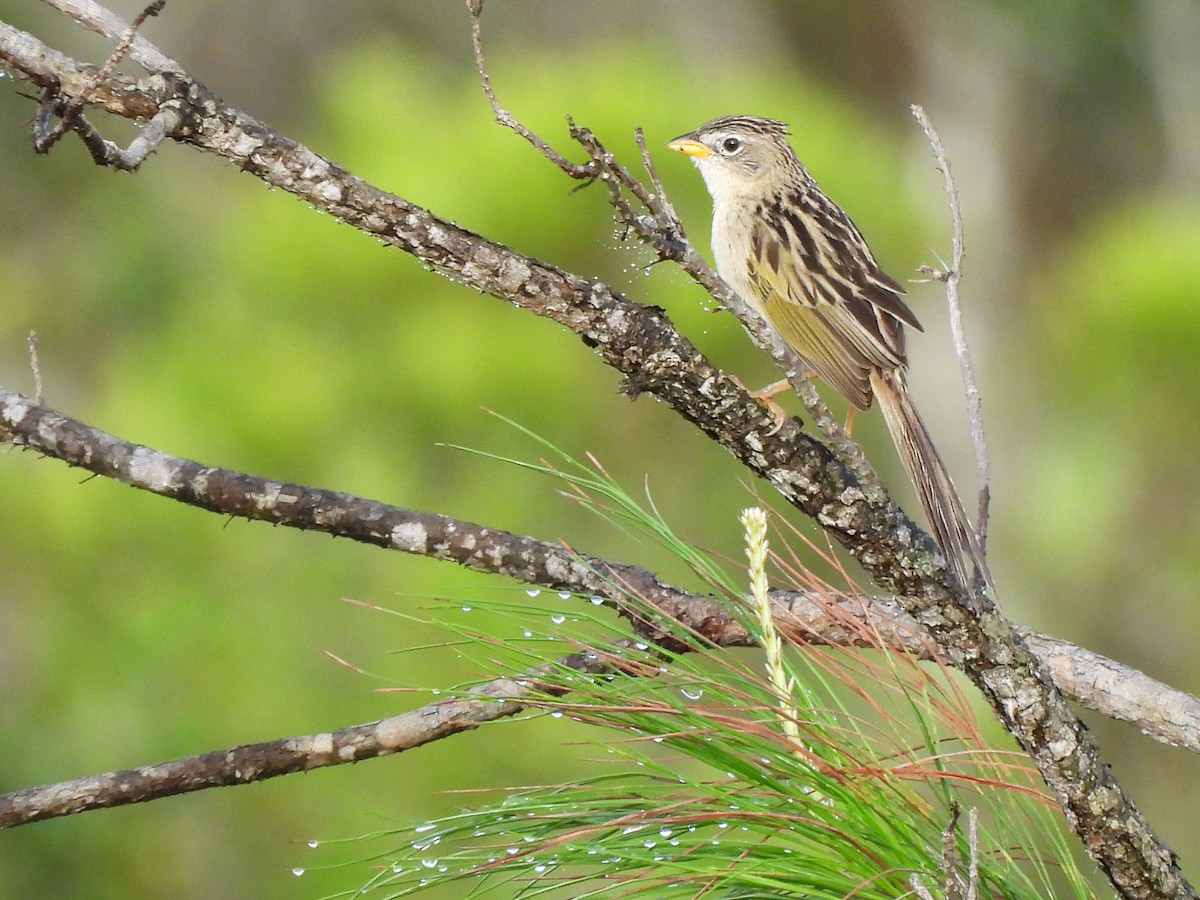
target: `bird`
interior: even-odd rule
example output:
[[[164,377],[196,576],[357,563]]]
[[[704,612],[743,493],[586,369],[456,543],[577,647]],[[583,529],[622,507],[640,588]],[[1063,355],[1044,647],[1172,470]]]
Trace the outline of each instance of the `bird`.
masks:
[[[718,274],[802,359],[811,372],[844,395],[854,409],[865,410],[877,401],[902,463],[915,488],[943,557],[970,593],[994,587],[979,537],[967,516],[947,468],[908,390],[905,325],[922,332],[921,323],[901,298],[905,289],[882,269],[857,226],[843,210],[823,192],[790,145],[788,126],[779,120],[735,114],[713,120],[669,142],[666,146],[691,158],[703,178],[713,205],[711,246]]]

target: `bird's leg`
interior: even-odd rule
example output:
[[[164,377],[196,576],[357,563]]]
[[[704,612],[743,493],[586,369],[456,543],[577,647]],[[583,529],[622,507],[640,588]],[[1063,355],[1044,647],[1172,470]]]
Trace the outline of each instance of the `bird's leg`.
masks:
[[[749,391],[750,396],[766,407],[771,413],[775,421],[775,425],[770,434],[774,434],[778,432],[789,417],[785,411],[773,398],[779,394],[789,390],[791,386],[787,379],[781,379],[760,389]]]
[[[854,405],[850,405],[847,411],[844,427],[845,432],[847,437],[850,437],[852,433],[852,429],[857,409]]]
[[[786,379],[780,379],[760,389],[749,391],[750,395],[761,402],[772,403],[774,397],[790,389],[790,382]]]

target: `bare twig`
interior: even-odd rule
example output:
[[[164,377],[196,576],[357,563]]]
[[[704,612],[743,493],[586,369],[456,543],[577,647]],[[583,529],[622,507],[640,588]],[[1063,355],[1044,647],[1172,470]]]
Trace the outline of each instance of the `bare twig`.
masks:
[[[951,801],[951,820],[942,831],[942,859],[943,877],[942,892],[944,900],[963,900],[957,872],[960,862],[957,846],[958,825],[961,813],[961,809],[957,801]]]
[[[120,41],[129,28],[121,18],[93,0],[44,0],[49,4],[82,25],[114,42]],[[142,36],[134,34],[129,41],[129,56],[150,73],[183,73],[184,69],[179,63],[164,54]],[[150,13],[143,11],[141,21]]]
[[[973,805],[968,811],[968,846],[969,850],[967,895],[966,900],[978,900],[979,886],[979,845],[978,822],[978,810]]]
[[[36,332],[32,330],[27,334],[27,344],[29,359],[34,385],[34,399],[40,406],[44,401],[44,386],[38,356],[38,337]]]
[[[84,103],[97,86],[108,79],[122,60],[129,54],[138,30],[147,19],[157,15],[164,8],[166,0],[155,0],[138,14],[124,30],[117,42],[116,46],[106,61],[96,72],[91,81],[80,94],[70,100],[65,109],[69,111],[81,109]]]
[[[923,107],[914,104],[910,109],[924,132],[933,150],[937,166],[943,175],[952,223],[952,254],[950,268],[940,272],[929,267],[921,267],[924,273],[945,283],[951,328],[965,393],[970,430],[976,459],[978,490],[977,535],[981,549],[986,551],[990,498],[990,466],[982,418],[982,403],[966,338],[958,289],[962,273],[964,258],[963,222],[956,184],[952,175],[949,161],[939,135]]]
[[[525,139],[569,176],[578,179],[591,179],[597,177],[595,167],[591,164],[578,165],[569,161],[535,133],[527,128],[500,105],[492,89],[490,79],[486,69],[482,42],[481,19],[485,0],[467,0],[467,5],[471,15],[472,38],[476,67],[483,90],[490,104],[497,122],[502,125],[509,128]]]
[[[600,675],[610,667],[600,654],[577,653],[511,677],[498,678],[460,696],[440,700],[401,715],[333,731],[264,742],[200,754],[133,769],[120,770],[0,795],[0,829],[97,809],[112,808],[217,787],[248,784],[283,775],[400,753],[523,711],[533,700],[565,694],[551,677],[564,667]]]
[[[66,130],[73,130],[80,138],[97,165],[108,166],[124,171],[135,171],[183,121],[176,107],[165,107],[155,114],[125,149],[104,137],[77,109],[60,111],[57,125],[48,127],[59,105],[53,89],[45,89],[42,104],[34,121],[34,152],[47,153]]]
[[[78,134],[96,163],[128,171],[135,170],[182,121],[180,114],[172,107],[163,107],[145,126],[126,150],[103,137],[82,114],[83,107],[90,101],[95,90],[109,79],[119,64],[130,52],[138,29],[147,18],[158,14],[165,5],[165,0],[156,0],[143,9],[123,31],[115,48],[106,61],[77,91],[64,101],[57,83],[44,87],[33,128],[35,153],[48,153],[66,131],[73,130]],[[51,125],[55,115],[59,118]]]

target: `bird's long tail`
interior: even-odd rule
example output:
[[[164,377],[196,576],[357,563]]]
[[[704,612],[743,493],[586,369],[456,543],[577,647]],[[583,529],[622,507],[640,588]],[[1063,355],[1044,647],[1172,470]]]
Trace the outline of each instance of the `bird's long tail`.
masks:
[[[935,538],[943,554],[971,593],[986,587],[994,599],[995,589],[977,534],[966,513],[946,467],[907,389],[902,370],[872,374],[872,387],[903,465],[916,490]]]

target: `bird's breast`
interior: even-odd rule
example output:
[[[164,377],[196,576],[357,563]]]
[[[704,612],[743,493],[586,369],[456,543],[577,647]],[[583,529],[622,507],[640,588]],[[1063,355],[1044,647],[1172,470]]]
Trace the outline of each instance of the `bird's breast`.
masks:
[[[750,283],[748,262],[751,250],[749,242],[753,223],[750,218],[754,215],[753,207],[748,207],[743,204],[723,204],[714,207],[711,244],[716,269],[721,278],[746,302],[761,312],[759,300]]]

